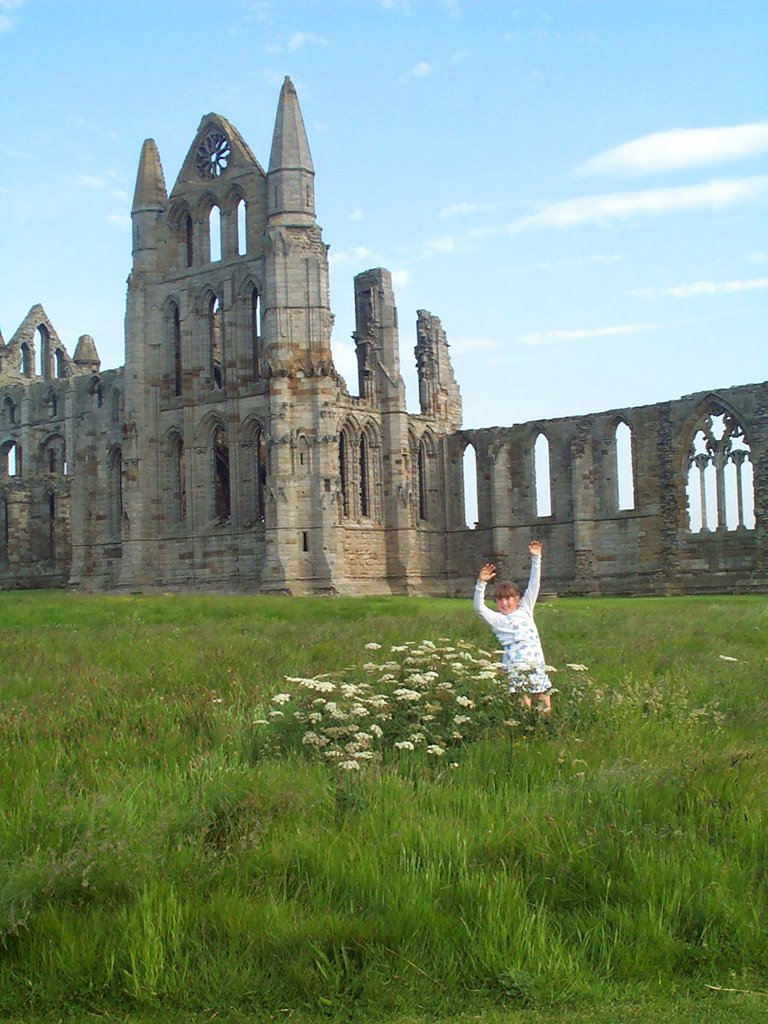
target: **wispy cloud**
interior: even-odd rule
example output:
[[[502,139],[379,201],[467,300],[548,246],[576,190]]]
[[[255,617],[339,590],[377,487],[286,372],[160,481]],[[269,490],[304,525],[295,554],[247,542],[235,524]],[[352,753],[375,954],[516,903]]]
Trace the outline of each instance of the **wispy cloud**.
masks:
[[[577,166],[576,173],[588,176],[603,174],[641,175],[680,170],[743,159],[768,152],[768,121],[733,126],[675,130],[654,133],[639,137],[612,149],[602,152]]]
[[[430,77],[435,71],[435,66],[426,61],[420,61],[412,69],[405,74],[401,76],[400,81],[405,82],[413,78],[423,78]]]
[[[328,45],[327,39],[314,33],[295,32],[288,42],[288,49],[294,51],[302,48],[307,45],[318,46],[323,47]]]
[[[12,159],[23,160],[29,159],[33,156],[31,153],[9,147],[2,145],[4,146],[0,146],[0,153]]]
[[[329,263],[332,264],[344,263],[353,260],[359,260],[368,259],[371,255],[371,251],[363,246],[359,246],[346,251],[342,250],[334,252],[333,249],[329,254]]]
[[[26,0],[0,0],[0,35],[10,31],[15,27],[16,19],[14,16],[14,12],[20,9],[26,2]]]
[[[736,205],[768,199],[768,175],[736,179],[721,179],[690,186],[669,187],[627,192],[618,192],[578,197],[548,206],[538,213],[508,224],[507,229],[512,235],[536,227],[567,228],[593,222],[624,221],[634,217],[653,217],[679,212],[702,210],[719,211]]]
[[[446,235],[434,239],[426,243],[422,252],[423,257],[428,258],[435,254],[447,254],[453,252],[456,247],[456,241],[454,237],[450,235]]]
[[[500,208],[500,204],[486,203],[458,202],[449,205],[441,209],[438,214],[438,218],[448,218],[460,216],[468,216],[480,213],[490,212]]]
[[[74,179],[74,183],[82,187],[93,189],[102,189],[107,187],[108,181],[104,178],[94,175],[80,174]]]
[[[314,33],[297,31],[292,34],[285,42],[275,43],[269,45],[265,47],[265,51],[273,55],[284,53],[286,51],[295,52],[307,46],[311,46],[324,47],[328,45],[328,40],[324,37]],[[280,79],[282,83],[282,76]]]
[[[708,281],[702,281],[660,289],[653,288],[639,289],[634,289],[631,294],[642,297],[668,296],[678,298],[687,298],[700,296],[736,293],[768,289],[768,277],[761,278],[734,280],[720,282]]]
[[[576,342],[608,337],[638,334],[658,329],[662,325],[653,323],[640,323],[598,328],[576,329],[556,329],[533,332],[518,336],[516,340],[520,343],[527,345],[539,346],[563,342]]]
[[[120,212],[113,212],[108,214],[106,218],[107,222],[118,227],[122,228],[131,227],[131,218],[128,214]]]
[[[493,352],[501,350],[504,346],[500,340],[492,338],[480,336],[459,336],[450,338],[450,346],[453,352],[460,355],[478,352]]]
[[[565,258],[554,260],[541,260],[536,263],[537,268],[543,270],[550,270],[564,268],[570,268],[587,265],[600,264],[614,264],[622,261],[624,256],[613,254],[596,254],[583,258]]]
[[[406,268],[392,271],[391,276],[393,285],[396,287],[406,287],[410,285],[411,281],[411,273]]]
[[[352,210],[348,216],[349,221],[361,221],[364,217],[364,212],[361,208],[357,208]]]

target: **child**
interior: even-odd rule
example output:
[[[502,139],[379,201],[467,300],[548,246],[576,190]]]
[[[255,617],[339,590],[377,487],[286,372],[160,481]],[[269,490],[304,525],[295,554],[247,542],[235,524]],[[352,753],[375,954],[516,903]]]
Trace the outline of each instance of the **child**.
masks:
[[[522,706],[530,708],[535,698],[541,712],[548,715],[551,711],[551,681],[548,677],[539,634],[533,618],[533,609],[539,594],[542,544],[533,540],[529,545],[531,569],[528,585],[521,599],[515,585],[501,582],[495,586],[495,601],[499,610],[495,612],[486,607],[484,598],[486,585],[495,575],[495,565],[486,563],[479,572],[474,594],[474,610],[492,629],[503,649],[503,665],[509,676],[509,693],[519,694]]]

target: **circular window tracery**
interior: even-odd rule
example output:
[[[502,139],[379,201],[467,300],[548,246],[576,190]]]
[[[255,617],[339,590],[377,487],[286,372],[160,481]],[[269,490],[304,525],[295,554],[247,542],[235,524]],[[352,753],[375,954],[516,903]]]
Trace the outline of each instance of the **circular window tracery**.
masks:
[[[226,170],[231,156],[231,142],[221,130],[212,130],[203,138],[198,147],[195,157],[195,168],[202,178],[209,179],[220,177]]]

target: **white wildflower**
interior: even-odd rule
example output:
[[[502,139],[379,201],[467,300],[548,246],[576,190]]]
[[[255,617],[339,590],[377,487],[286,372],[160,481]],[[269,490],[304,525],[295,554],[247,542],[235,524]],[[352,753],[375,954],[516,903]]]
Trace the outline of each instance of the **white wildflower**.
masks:
[[[363,670],[369,673],[375,672],[379,670],[379,666],[374,663],[370,663],[370,662],[363,665]]]
[[[383,730],[375,723],[370,726],[370,733],[376,738],[381,738],[383,735]]]
[[[574,663],[567,663],[565,668],[578,672],[589,671],[586,665]]]
[[[252,724],[255,725],[266,725],[270,723],[266,720],[268,719],[261,718],[257,719],[254,719]]]
[[[347,760],[339,763],[339,768],[346,771],[355,770],[359,770],[360,766],[358,762],[354,760]]]
[[[464,695],[458,695],[456,698],[456,703],[465,708],[471,709],[475,707],[475,703],[469,698]]]
[[[421,694],[416,691],[405,688],[399,688],[395,690],[393,695],[399,700],[413,702],[421,699]]]
[[[739,660],[735,658],[730,656],[721,655],[717,656],[722,660],[728,661],[731,662],[736,662]]]
[[[352,717],[365,717],[369,715],[369,712],[367,708],[360,704],[354,706],[350,708],[349,715]]]
[[[426,737],[421,733],[416,732],[408,737],[410,741],[415,744],[420,744],[426,742]]]
[[[456,715],[453,719],[454,724],[461,725],[471,721],[470,716],[464,715]]]
[[[284,693],[280,693],[272,696],[272,702],[277,704],[281,704],[289,702],[292,699],[290,694]]]
[[[372,752],[364,750],[358,750],[352,755],[357,761],[364,760],[372,760],[374,756]]]
[[[273,710],[268,713],[268,718],[273,721],[281,719],[284,717],[284,712],[277,710]]]
[[[391,652],[400,653],[404,652],[408,649],[406,645],[401,645],[397,646],[393,646],[390,648]]]
[[[303,688],[323,693],[330,693],[335,691],[336,685],[332,682],[326,680],[314,679],[304,679],[299,681],[299,685]]]
[[[426,754],[434,756],[443,756],[445,753],[445,749],[438,745],[433,744],[426,747]]]
[[[322,721],[323,716],[318,712],[312,712],[307,716],[309,723],[316,724]]]
[[[414,750],[414,744],[409,741],[399,741],[394,743],[394,748],[398,750]]]
[[[365,649],[370,650],[380,650],[382,645],[375,642],[370,642],[365,644]]]

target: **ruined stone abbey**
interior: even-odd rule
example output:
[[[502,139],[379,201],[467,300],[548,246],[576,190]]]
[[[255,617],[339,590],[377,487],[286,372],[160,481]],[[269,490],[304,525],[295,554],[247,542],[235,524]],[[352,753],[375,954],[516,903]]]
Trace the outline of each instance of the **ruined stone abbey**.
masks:
[[[409,593],[468,596],[479,564],[492,559],[512,578],[525,573],[528,541],[538,536],[546,545],[546,587],[562,594],[648,594],[767,591],[766,532],[768,525],[768,382],[713,390],[654,405],[478,430],[461,430],[461,401],[440,319],[419,310],[416,351],[420,412],[408,413],[399,363],[398,319],[389,272],[375,268],[355,278],[357,394],[352,394],[332,363],[327,250],[315,218],[313,163],[295,90],[287,78],[280,95],[267,172],[232,124],[214,113],[203,118],[172,190],[168,194],[157,147],[147,139],[141,152],[132,211],[133,259],[127,290],[124,367],[102,372],[94,340],[84,334],[70,357],[41,305],[35,305],[7,343],[0,336],[0,588],[201,589],[304,594]],[[466,525],[464,485],[467,451],[474,455],[478,496],[477,523]]]

